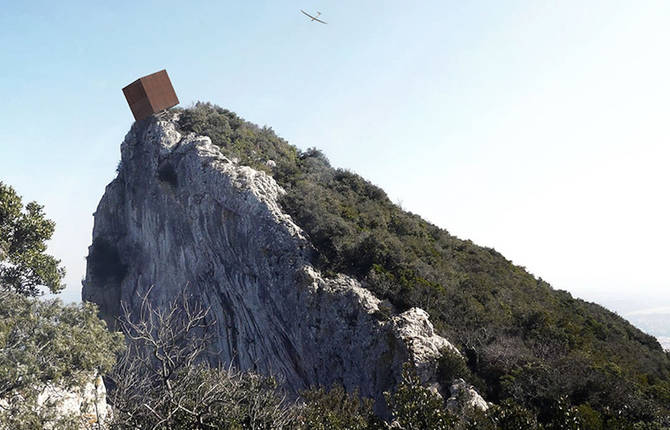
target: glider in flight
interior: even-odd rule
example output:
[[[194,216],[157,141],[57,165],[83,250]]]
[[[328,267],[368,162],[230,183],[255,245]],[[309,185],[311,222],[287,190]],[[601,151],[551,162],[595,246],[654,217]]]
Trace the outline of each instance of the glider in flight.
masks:
[[[327,24],[327,23],[317,18],[321,15],[321,12],[317,12],[316,16],[313,16],[304,11],[305,10],[300,9],[300,10],[302,13],[312,19],[310,20],[312,21],[316,21],[323,24]]]

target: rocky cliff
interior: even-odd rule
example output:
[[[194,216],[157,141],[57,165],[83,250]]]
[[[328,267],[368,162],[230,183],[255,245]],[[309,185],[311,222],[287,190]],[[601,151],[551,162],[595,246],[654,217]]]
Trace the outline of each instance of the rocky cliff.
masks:
[[[168,303],[186,287],[189,294],[211,309],[215,345],[219,358],[240,368],[280,376],[289,391],[294,393],[305,387],[338,383],[349,389],[358,387],[361,394],[378,399],[399,380],[402,362],[413,362],[424,382],[434,380],[436,361],[442,350],[454,347],[435,333],[427,313],[416,307],[395,316],[383,303],[351,277],[341,275],[326,277],[309,264],[313,249],[302,230],[281,209],[278,200],[284,191],[270,176],[224,157],[208,138],[191,133],[183,135],[177,130],[175,113],[162,118],[152,117],[133,126],[121,146],[122,159],[117,178],[109,184],[95,214],[95,223],[82,295],[84,300],[99,304],[104,318],[113,325],[123,302],[136,313],[139,297],[150,290],[150,301],[159,306]]]

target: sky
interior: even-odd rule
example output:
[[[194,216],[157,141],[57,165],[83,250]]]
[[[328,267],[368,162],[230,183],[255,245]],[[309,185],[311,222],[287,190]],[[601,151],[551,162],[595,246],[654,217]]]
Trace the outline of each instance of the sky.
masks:
[[[0,13],[0,180],[14,187],[25,201],[39,201],[57,225],[48,251],[62,260],[67,270],[65,301],[78,301],[95,210],[107,184],[114,178],[120,143],[134,120],[120,89],[141,76],[166,68],[184,108],[201,99],[229,108],[251,122],[269,126],[298,148],[318,147],[326,153],[333,165],[353,170],[385,189],[392,201],[456,235],[493,248],[532,273],[578,297],[597,302],[633,320],[644,318],[670,322],[670,200],[668,196],[670,150],[668,128],[670,113],[670,2],[662,1],[395,1],[154,1],[138,0],[109,2],[53,1],[9,2]],[[310,22],[299,10],[320,11],[327,25]]]

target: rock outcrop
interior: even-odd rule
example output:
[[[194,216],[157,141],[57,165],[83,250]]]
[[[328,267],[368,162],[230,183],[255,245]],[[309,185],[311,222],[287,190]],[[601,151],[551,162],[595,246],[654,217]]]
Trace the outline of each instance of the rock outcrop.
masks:
[[[447,407],[451,412],[456,413],[465,409],[478,409],[484,411],[488,410],[489,405],[474,388],[473,386],[467,383],[462,378],[458,378],[454,380],[449,388],[451,396],[446,400]]]
[[[93,429],[105,429],[111,416],[111,408],[106,401],[106,389],[101,375],[87,375],[80,384],[71,385],[50,383],[42,386],[35,387],[39,393],[33,401],[28,401],[19,394],[11,399],[0,399],[0,409],[4,413],[12,414],[25,408],[31,412],[33,416],[38,417],[43,420],[43,429],[75,428],[84,430]],[[1,425],[0,430],[11,430]]]
[[[139,297],[151,289],[149,297],[156,306],[166,305],[184,289],[211,309],[210,316],[214,319],[215,347],[221,353],[219,358],[240,368],[280,376],[289,392],[295,393],[306,387],[338,383],[349,389],[358,387],[361,394],[379,399],[399,381],[403,362],[412,361],[425,382],[434,380],[436,361],[442,349],[455,347],[435,333],[426,312],[415,308],[395,316],[356,280],[343,275],[326,278],[309,264],[313,249],[302,231],[281,208],[278,201],[283,192],[271,176],[225,158],[207,137],[179,134],[173,115],[162,119],[155,116],[134,125],[121,145],[122,158],[117,178],[109,184],[95,214],[95,222],[82,298],[100,305],[102,315],[111,326],[120,312],[120,304],[124,301],[132,312],[137,310]]]
[[[55,408],[57,417],[76,416],[80,423],[79,428],[85,429],[92,428],[104,428],[108,418],[111,416],[111,409],[106,401],[106,390],[101,375],[96,375],[82,386],[67,388],[51,385],[46,386],[37,399],[38,407],[49,405]]]

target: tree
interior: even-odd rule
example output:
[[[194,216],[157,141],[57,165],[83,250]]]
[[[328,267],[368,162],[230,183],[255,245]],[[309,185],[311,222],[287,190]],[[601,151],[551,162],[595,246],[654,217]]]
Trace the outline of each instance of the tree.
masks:
[[[279,393],[275,379],[231,369],[209,366],[206,355],[210,339],[208,329],[212,323],[208,310],[195,303],[184,293],[162,308],[152,304],[149,299],[150,290],[141,299],[140,311],[134,315],[124,306],[124,313],[120,320],[120,325],[128,340],[128,346],[110,377],[112,387],[109,399],[114,409],[113,428],[122,429],[274,429],[293,428],[294,417],[292,411]]]
[[[328,390],[322,387],[302,392],[301,397],[306,402],[300,413],[300,424],[298,428],[306,430],[379,430],[385,428],[381,419],[374,414],[372,406],[374,402],[370,399],[360,398],[357,389],[349,394],[341,385],[337,385]]]
[[[117,353],[124,347],[120,334],[109,332],[105,323],[97,317],[97,306],[88,303],[64,305],[58,299],[46,300],[25,296],[12,291],[3,291],[0,295],[0,428],[25,429],[42,428],[48,425],[57,428],[68,428],[66,421],[71,424],[84,417],[63,417],[56,403],[44,400],[45,389],[52,388],[77,391],[97,375],[111,370]]]
[[[532,412],[510,399],[507,399],[499,405],[493,407],[488,411],[488,415],[492,418],[496,425],[500,430],[507,430],[526,429],[531,430],[538,429],[538,425],[536,417]]]
[[[407,362],[403,367],[402,379],[394,393],[386,393],[387,401],[391,409],[393,417],[404,430],[420,430],[424,429],[445,430],[454,429],[457,420],[446,410],[443,400],[422,384],[416,372]]]
[[[11,290],[27,296],[35,296],[40,295],[40,287],[45,286],[54,294],[65,288],[61,281],[66,273],[60,265],[60,261],[45,253],[46,249],[45,242],[51,238],[55,226],[54,222],[45,218],[43,207],[35,202],[28,203],[24,209],[21,198],[12,187],[0,182],[0,287],[5,290]]]

